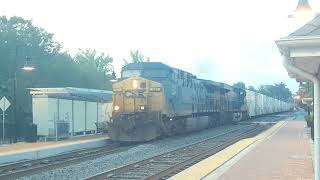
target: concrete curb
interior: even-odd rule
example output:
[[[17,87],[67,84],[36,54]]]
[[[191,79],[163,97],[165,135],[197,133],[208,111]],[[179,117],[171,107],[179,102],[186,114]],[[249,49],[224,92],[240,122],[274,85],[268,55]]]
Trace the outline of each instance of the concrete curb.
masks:
[[[69,143],[50,146],[39,148],[33,149],[26,151],[19,151],[7,153],[4,153],[0,154],[0,165],[2,165],[19,161],[32,160],[54,156],[56,155],[68,153],[74,151],[85,149],[95,148],[102,147],[106,145],[111,143],[111,141],[106,138],[101,138],[99,139],[92,140],[88,140],[77,142],[69,142]]]

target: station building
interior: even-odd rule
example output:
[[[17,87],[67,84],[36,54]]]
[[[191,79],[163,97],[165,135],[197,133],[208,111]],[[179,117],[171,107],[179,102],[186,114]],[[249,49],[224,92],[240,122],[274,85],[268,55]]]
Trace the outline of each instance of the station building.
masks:
[[[299,29],[287,36],[279,39],[276,42],[281,53],[283,58],[283,62],[284,66],[287,70],[290,77],[295,79],[300,82],[310,81],[313,83],[314,95],[313,103],[314,105],[314,161],[315,179],[320,179],[320,15],[319,15]]]

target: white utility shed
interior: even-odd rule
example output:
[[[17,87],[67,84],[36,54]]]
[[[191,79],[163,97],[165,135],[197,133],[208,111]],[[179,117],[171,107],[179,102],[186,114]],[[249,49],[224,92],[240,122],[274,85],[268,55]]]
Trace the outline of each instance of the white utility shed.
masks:
[[[98,132],[98,126],[99,126],[110,119],[112,110],[112,91],[97,90],[78,88],[67,87],[63,88],[31,88],[30,93],[32,96],[33,123],[37,125],[37,135],[40,136],[50,138],[59,138],[77,135],[93,134]]]

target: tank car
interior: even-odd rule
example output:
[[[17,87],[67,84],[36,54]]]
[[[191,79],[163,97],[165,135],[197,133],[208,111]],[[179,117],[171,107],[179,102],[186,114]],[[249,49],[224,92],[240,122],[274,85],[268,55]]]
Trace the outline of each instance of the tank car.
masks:
[[[121,79],[117,82],[113,84],[113,109],[111,121],[108,124],[108,132],[111,139],[115,141],[136,142],[150,141],[161,136],[167,136],[206,128],[241,120],[245,116],[247,116],[245,91],[241,89],[235,88],[226,84],[207,80],[198,79],[192,74],[182,70],[174,68],[159,62],[144,62],[140,63],[131,63],[122,68]]]

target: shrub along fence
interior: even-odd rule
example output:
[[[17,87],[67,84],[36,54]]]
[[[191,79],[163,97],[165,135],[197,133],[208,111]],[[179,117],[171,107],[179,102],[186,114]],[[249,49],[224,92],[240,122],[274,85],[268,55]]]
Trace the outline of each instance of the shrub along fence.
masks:
[[[313,141],[314,139],[314,122],[313,115],[307,115],[306,114],[305,119],[307,123],[307,126],[311,128],[311,137]]]

